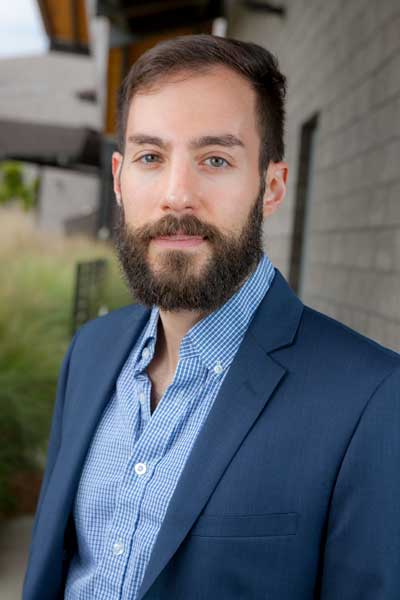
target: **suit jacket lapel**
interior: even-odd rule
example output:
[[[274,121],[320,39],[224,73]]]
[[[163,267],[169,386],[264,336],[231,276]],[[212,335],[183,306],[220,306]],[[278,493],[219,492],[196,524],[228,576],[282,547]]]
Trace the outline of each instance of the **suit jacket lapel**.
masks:
[[[286,373],[285,369],[271,358],[267,353],[292,342],[300,320],[303,305],[290,289],[278,270],[271,287],[255,316],[233,362],[205,423],[196,440],[172,498],[158,536],[138,594],[138,600],[141,600],[184,539],[212,493],[227,466],[254,422],[267,403],[276,387]]]

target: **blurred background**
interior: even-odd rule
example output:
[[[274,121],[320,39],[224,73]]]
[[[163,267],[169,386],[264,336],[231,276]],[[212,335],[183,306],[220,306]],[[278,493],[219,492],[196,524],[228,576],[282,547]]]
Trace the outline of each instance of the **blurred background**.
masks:
[[[264,238],[266,252],[304,302],[394,350],[400,351],[400,7],[398,0],[227,0],[16,0],[0,3],[0,540],[0,599],[20,599],[32,520],[41,480],[59,366],[75,328],[89,319],[131,302],[114,257],[112,242],[115,214],[110,162],[115,143],[116,92],[130,65],[146,50],[160,40],[185,34],[205,32],[255,42],[274,52],[288,81],[286,155],[289,166],[288,194],[282,207],[266,224]]]

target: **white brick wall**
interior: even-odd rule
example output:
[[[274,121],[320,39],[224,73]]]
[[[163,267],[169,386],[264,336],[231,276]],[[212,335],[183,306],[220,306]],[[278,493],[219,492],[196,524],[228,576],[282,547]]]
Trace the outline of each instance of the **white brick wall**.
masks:
[[[284,207],[265,224],[265,248],[274,263],[288,276],[289,270],[301,125],[315,112],[320,114],[315,161],[314,199],[309,211],[309,236],[305,266],[305,302],[318,310],[332,316],[389,347],[400,350],[400,37],[400,5],[398,0],[285,0],[286,19],[249,12],[236,5],[230,16],[229,36],[261,44],[276,54],[282,70],[288,78],[286,158],[289,164],[288,190]]]

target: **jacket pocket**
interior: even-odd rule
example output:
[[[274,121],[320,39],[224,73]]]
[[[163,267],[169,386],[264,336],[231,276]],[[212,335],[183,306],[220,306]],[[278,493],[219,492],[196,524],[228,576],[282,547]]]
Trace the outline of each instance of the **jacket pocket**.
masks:
[[[192,536],[217,537],[256,537],[283,536],[296,535],[299,517],[299,513],[269,513],[267,514],[245,515],[201,515],[195,523],[190,532]]]

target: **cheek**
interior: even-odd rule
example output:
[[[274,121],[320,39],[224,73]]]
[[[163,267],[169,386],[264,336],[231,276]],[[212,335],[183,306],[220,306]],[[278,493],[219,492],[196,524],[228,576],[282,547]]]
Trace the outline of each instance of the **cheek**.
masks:
[[[145,179],[138,177],[133,177],[132,172],[131,174],[128,169],[122,170],[121,180],[121,190],[124,196],[129,202],[134,203],[139,203],[145,196],[149,196],[154,186],[155,185],[151,186],[150,182]]]
[[[244,224],[247,220],[250,211],[254,203],[255,197],[250,198],[248,192],[242,191],[237,189],[228,194],[224,189],[224,193],[216,196],[210,204],[209,219],[219,228],[222,233],[230,234],[235,233],[239,234]]]
[[[159,203],[159,196],[153,186],[147,185],[140,181],[134,180],[128,177],[121,178],[121,191],[127,221],[138,226],[146,223],[151,219],[155,209]]]
[[[221,219],[220,224],[223,229],[224,225],[227,229],[240,229],[242,222],[246,220],[250,210],[254,203],[259,191],[259,180],[257,175],[252,176],[247,168],[240,172],[239,168],[234,174],[220,179],[214,186],[210,186],[208,190],[204,190],[209,201],[209,205],[214,212],[216,218]]]

